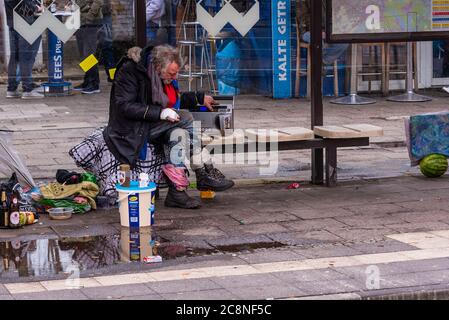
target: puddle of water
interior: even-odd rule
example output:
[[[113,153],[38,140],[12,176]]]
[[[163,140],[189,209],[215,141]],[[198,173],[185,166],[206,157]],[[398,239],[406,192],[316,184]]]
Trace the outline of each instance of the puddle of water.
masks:
[[[27,241],[20,241],[0,242],[0,276],[2,278],[33,277],[46,277],[69,273],[74,270],[94,270],[118,263],[120,260],[120,254],[118,245],[119,236],[100,236],[94,237],[56,239],[43,239]]]
[[[12,279],[20,277],[47,277],[59,275],[69,275],[75,271],[93,271],[118,264],[135,263],[143,263],[143,259],[148,256],[160,255],[164,261],[184,257],[208,255],[216,253],[233,252],[263,248],[277,248],[285,245],[278,243],[261,243],[226,246],[220,246],[210,249],[189,247],[170,242],[157,236],[150,228],[143,228],[135,230],[122,228],[120,234],[77,238],[41,239],[26,241],[16,241],[0,242],[0,279]]]
[[[233,245],[225,246],[217,246],[216,248],[221,251],[228,252],[236,252],[247,251],[251,251],[259,249],[264,249],[277,248],[284,247],[287,245],[277,242],[260,242],[258,243],[249,243]]]

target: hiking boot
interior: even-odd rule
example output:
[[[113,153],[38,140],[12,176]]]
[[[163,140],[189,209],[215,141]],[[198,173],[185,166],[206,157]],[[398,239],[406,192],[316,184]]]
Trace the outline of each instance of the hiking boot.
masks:
[[[168,193],[165,200],[165,207],[176,207],[186,209],[196,209],[200,207],[201,203],[197,200],[189,196],[186,191],[188,181],[185,175],[188,171],[184,168],[177,168],[171,165],[164,165],[163,168],[164,176],[169,188]]]
[[[201,203],[197,200],[189,196],[185,190],[184,191],[180,191],[175,188],[176,187],[171,186],[170,185],[169,190],[164,203],[166,207],[176,207],[186,209],[196,209],[200,207]]]
[[[22,97],[22,99],[41,99],[45,97],[44,95],[36,91],[32,91],[28,92],[23,92]]]
[[[7,91],[6,96],[6,98],[20,98],[21,96],[20,92],[17,91],[19,90],[14,90],[16,91]]]
[[[212,191],[219,192],[224,191],[233,187],[235,183],[231,180],[226,179],[224,175],[217,169],[210,165],[204,165],[204,167],[200,169],[195,170],[196,177],[197,181],[197,189],[200,191]]]

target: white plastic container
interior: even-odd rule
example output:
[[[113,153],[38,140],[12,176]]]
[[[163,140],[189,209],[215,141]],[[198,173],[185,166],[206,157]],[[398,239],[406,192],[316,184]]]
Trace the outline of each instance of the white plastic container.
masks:
[[[140,173],[139,178],[139,186],[140,188],[144,188],[148,186],[149,182],[149,175],[146,173]]]
[[[115,187],[119,195],[118,197],[121,226],[132,228],[148,227],[154,224],[155,202],[156,185],[152,182],[148,184],[148,186],[140,189],[138,181],[131,181],[130,187],[125,187],[118,185]]]

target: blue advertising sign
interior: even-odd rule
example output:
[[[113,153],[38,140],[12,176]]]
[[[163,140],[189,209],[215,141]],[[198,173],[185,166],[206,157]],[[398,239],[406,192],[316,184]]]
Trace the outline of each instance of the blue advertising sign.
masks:
[[[273,98],[289,98],[292,96],[291,73],[291,0],[272,0],[272,41],[273,63]]]
[[[63,43],[53,32],[49,31],[48,34],[48,43],[49,53],[48,70],[49,82],[54,83],[63,82]]]

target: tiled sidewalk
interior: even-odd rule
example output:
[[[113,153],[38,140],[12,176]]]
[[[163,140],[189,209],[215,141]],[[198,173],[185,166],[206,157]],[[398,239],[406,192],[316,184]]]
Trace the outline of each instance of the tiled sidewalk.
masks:
[[[156,233],[165,240],[164,245],[175,245],[179,248],[193,248],[214,254],[182,257],[155,265],[124,265],[82,273],[82,289],[65,290],[65,282],[53,282],[68,277],[63,272],[58,278],[30,279],[37,283],[19,284],[31,280],[18,277],[0,278],[0,299],[44,298],[49,299],[225,299],[348,298],[357,299],[404,292],[412,294],[421,289],[430,294],[449,290],[449,261],[447,233],[449,229],[449,184],[448,175],[438,179],[427,179],[410,166],[404,142],[403,118],[412,114],[447,110],[447,94],[435,92],[433,101],[425,104],[395,104],[378,97],[378,104],[366,106],[338,106],[325,103],[325,124],[369,123],[384,127],[386,136],[373,140],[371,147],[339,150],[339,186],[333,189],[308,185],[302,181],[310,179],[310,151],[284,152],[280,155],[279,170],[275,176],[260,176],[258,165],[232,166],[221,167],[227,176],[239,179],[237,187],[208,202],[199,211],[169,210],[163,207],[163,198],[157,202]],[[107,124],[108,87],[99,95],[49,99],[38,101],[7,100],[0,96],[0,128],[14,129],[14,144],[36,179],[54,179],[57,168],[77,169],[66,152],[95,128]],[[253,96],[237,97],[236,128],[266,128],[310,125],[310,102],[302,99],[276,101],[268,98]],[[51,221],[43,217],[40,225],[30,226],[20,230],[0,232],[0,240],[56,239],[60,238],[116,234],[121,232],[117,211],[94,212],[62,222]],[[301,181],[302,188],[295,190],[286,190],[288,182],[260,185],[261,181],[269,182],[275,180]],[[374,271],[380,274],[379,282],[370,282],[375,288],[367,287],[367,278]],[[437,237],[434,231],[445,231]]]
[[[107,123],[110,85],[103,85],[101,94],[88,96],[77,93],[72,97],[52,98],[36,101],[26,101],[18,99],[7,99],[0,94],[0,128],[14,130],[14,145],[27,164],[36,179],[47,178],[54,179],[57,168],[76,169],[75,165],[68,155],[68,150],[79,142],[95,128],[103,126]],[[385,137],[375,138],[370,148],[341,150],[340,155],[342,170],[341,177],[374,177],[397,176],[409,171],[408,155],[404,146],[404,117],[420,113],[447,110],[448,95],[443,92],[430,92],[433,98],[432,102],[404,104],[388,102],[385,98],[377,97],[378,103],[367,106],[343,106],[330,104],[328,98],[325,99],[324,115],[326,124],[370,123],[384,128]],[[298,126],[310,127],[310,101],[303,99],[275,100],[259,96],[237,96],[236,102],[235,128],[268,128]],[[279,169],[274,177],[286,177],[295,175],[300,178],[309,179],[310,151],[281,152]],[[230,166],[222,167],[231,178],[261,178],[257,166],[248,164],[240,167]],[[0,86],[0,93],[6,91],[5,86]],[[382,166],[382,171],[371,170]],[[392,148],[399,145],[403,147]]]
[[[286,184],[280,184],[235,188],[204,204],[203,209],[197,211],[171,210],[163,207],[162,199],[158,201],[155,232],[167,241],[161,245],[215,250],[215,254],[167,260],[160,264],[117,268],[105,268],[82,274],[81,289],[67,289],[66,277],[21,284],[21,278],[6,280],[0,288],[0,298],[91,299],[270,299],[315,298],[362,299],[407,292],[414,295],[417,291],[435,295],[449,288],[449,184],[447,175],[439,179],[428,179],[416,176],[379,180],[361,183],[345,183],[334,189],[305,186],[296,190],[286,190]],[[42,230],[54,232],[53,237],[76,237],[91,234],[117,233],[120,229],[117,212],[88,214],[60,224],[42,225],[22,237],[39,237]],[[228,251],[232,247],[241,249]]]
[[[298,299],[302,298],[327,299],[360,299],[375,298],[421,286],[421,290],[426,287],[438,286],[439,290],[449,290],[449,230],[435,232],[405,233],[394,237],[401,239],[403,243],[416,246],[409,250],[403,251],[318,258],[303,258],[298,256],[295,260],[255,264],[243,263],[237,259],[227,260],[225,265],[196,267],[185,269],[180,267],[173,270],[158,270],[140,273],[84,278],[74,281],[60,280],[0,285],[0,299],[26,299],[77,300],[84,299],[179,300],[209,300]]]

